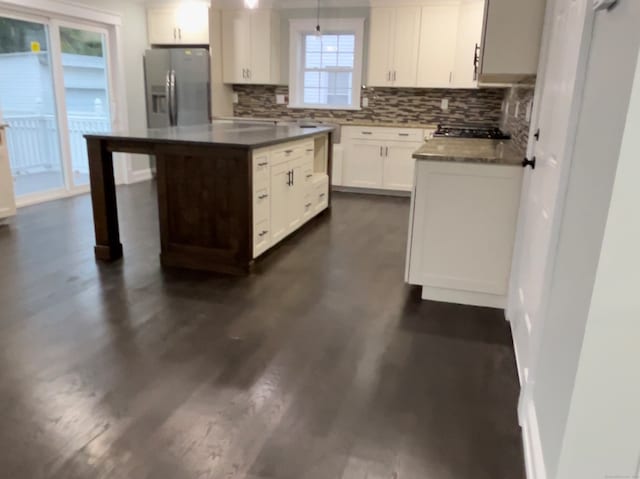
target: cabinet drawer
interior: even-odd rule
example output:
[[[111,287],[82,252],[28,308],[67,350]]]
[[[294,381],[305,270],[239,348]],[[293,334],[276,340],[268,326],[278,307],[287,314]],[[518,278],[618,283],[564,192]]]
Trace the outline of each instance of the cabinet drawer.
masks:
[[[259,150],[253,153],[253,174],[254,190],[261,185],[269,184],[270,166],[270,160],[268,151],[263,150],[261,151]]]
[[[288,143],[272,150],[271,156],[273,164],[278,164],[284,161],[288,161],[292,159],[301,157],[310,154],[312,159],[313,155],[314,144],[313,140],[306,140],[304,141]]]
[[[254,227],[254,258],[258,256],[270,247],[271,241],[270,222],[266,220],[257,223]]]
[[[269,220],[270,205],[270,201],[269,188],[258,188],[254,194],[254,210],[253,215],[254,219],[254,223],[265,220]]]
[[[399,128],[377,127],[343,127],[342,133],[346,138],[362,140],[378,140],[385,141],[390,140],[405,141],[423,141],[425,136],[425,132],[423,129],[415,128]]]

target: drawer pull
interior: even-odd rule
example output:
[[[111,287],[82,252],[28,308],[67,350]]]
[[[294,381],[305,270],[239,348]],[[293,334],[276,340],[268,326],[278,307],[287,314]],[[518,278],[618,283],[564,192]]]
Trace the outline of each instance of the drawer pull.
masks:
[[[319,198],[323,198],[327,195],[325,193],[321,193],[319,196]]]
[[[307,208],[310,208],[312,205],[312,203],[308,203],[304,206]]]
[[[399,136],[403,137],[407,137],[410,135],[407,133],[399,133]]]
[[[308,179],[313,177],[313,174],[310,174],[306,175],[306,178]]]
[[[260,162],[262,163],[258,163],[259,168],[260,167],[263,167],[268,165],[268,162]]]
[[[314,152],[314,149],[312,148],[308,149],[306,149],[307,154],[308,153],[310,153]]]
[[[259,194],[258,199],[262,200],[268,198],[268,194],[262,194],[264,195],[260,195]]]
[[[366,135],[372,135],[373,133],[369,131],[362,131],[361,134]]]
[[[285,154],[290,155],[292,153],[293,153],[294,150],[290,150],[292,149],[288,150],[285,150]]]
[[[263,237],[267,235],[269,233],[267,232],[269,231],[265,230],[261,232],[261,234],[260,232],[258,236],[262,238]]]

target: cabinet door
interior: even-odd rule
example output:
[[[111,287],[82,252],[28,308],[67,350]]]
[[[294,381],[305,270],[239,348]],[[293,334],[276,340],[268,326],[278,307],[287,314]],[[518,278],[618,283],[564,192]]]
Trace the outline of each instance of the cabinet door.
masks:
[[[368,55],[368,75],[367,84],[371,86],[389,86],[391,83],[391,71],[394,36],[395,9],[391,8],[374,8],[371,10],[370,31],[370,37]]]
[[[307,184],[303,172],[303,159],[299,158],[291,161],[287,163],[292,173],[292,185],[289,190],[287,202],[288,224],[288,232],[292,232],[301,226],[305,212],[305,198],[307,190]]]
[[[281,240],[288,234],[290,221],[289,222],[288,206],[290,194],[290,172],[291,170],[289,161],[272,167],[271,172],[271,233],[272,243],[274,244]]]
[[[250,51],[250,61],[248,65],[248,83],[266,84],[271,82],[271,52],[272,42],[271,19],[271,12],[267,10],[257,10],[251,12]]]
[[[406,191],[410,191],[413,185],[415,161],[411,155],[422,146],[422,143],[404,142],[389,142],[385,148],[383,187],[387,189]]]
[[[463,3],[460,7],[460,11],[457,35],[456,55],[453,76],[453,82],[452,86],[460,88],[473,88],[477,86],[477,77],[473,76],[476,69],[474,63],[474,55],[476,52],[476,47],[480,47],[481,42],[484,11],[484,0],[477,0],[469,3]],[[480,55],[480,49],[477,54]]]
[[[13,179],[10,168],[8,155],[8,151],[6,143],[6,134],[4,129],[0,126],[0,219],[6,218],[15,214],[15,205],[13,183]]]
[[[418,52],[420,40],[420,29],[421,7],[401,7],[395,9],[395,19],[393,49],[392,78],[393,86],[400,87],[415,87],[417,79],[418,56]]]
[[[234,11],[224,10],[222,14],[223,16],[222,28],[223,38],[223,79],[225,83],[245,83],[249,81],[246,72],[249,68],[250,60],[251,26],[250,12],[243,10]]]
[[[381,188],[383,177],[383,159],[384,147],[382,144],[372,141],[350,141],[345,149],[343,160],[343,185],[354,187]]]
[[[180,43],[190,45],[207,45],[210,43],[209,32],[209,10],[206,4],[202,3],[183,3],[178,8],[177,26],[179,27],[179,37]],[[184,13],[180,14],[181,7],[185,9]]]
[[[459,5],[429,5],[422,8],[422,14],[417,82],[417,86],[431,88],[448,87],[451,81],[455,62],[459,11]]]
[[[174,9],[148,9],[147,14],[148,40],[150,45],[173,44],[178,43],[176,21]]]

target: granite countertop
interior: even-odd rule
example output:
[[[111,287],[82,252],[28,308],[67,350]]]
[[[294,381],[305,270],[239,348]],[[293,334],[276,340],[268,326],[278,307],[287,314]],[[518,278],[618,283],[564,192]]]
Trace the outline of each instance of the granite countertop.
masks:
[[[181,143],[251,148],[258,148],[312,136],[333,131],[334,127],[330,125],[320,125],[309,128],[304,128],[299,125],[274,125],[261,122],[224,120],[215,120],[210,124],[192,126],[131,130],[118,132],[87,134],[85,138],[132,140],[151,140],[157,143]]]
[[[465,139],[435,138],[429,140],[418,150],[414,153],[413,157],[418,160],[496,165],[513,166],[522,166],[523,155],[519,153],[511,141],[479,139]]]

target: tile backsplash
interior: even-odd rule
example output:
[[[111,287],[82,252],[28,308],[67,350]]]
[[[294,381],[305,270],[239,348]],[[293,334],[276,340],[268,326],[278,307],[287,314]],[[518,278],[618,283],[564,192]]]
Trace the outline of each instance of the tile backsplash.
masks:
[[[261,117],[291,119],[331,118],[338,121],[361,120],[385,123],[417,123],[426,124],[449,123],[476,123],[491,126],[498,126],[501,121],[501,111],[505,93],[504,89],[482,89],[474,90],[452,89],[382,88],[367,88],[362,91],[362,97],[368,99],[369,106],[360,110],[339,110],[291,109],[285,104],[276,104],[276,95],[288,95],[288,86],[242,85],[234,85],[234,90],[238,95],[238,103],[234,105],[234,115],[240,117]],[[441,110],[441,99],[449,99],[449,107],[447,111]]]
[[[530,122],[527,118],[527,109],[533,106],[534,86],[514,86],[506,91],[504,100],[508,106],[502,115],[500,122],[501,129],[511,134],[513,142],[524,155],[526,151],[529,135]]]

